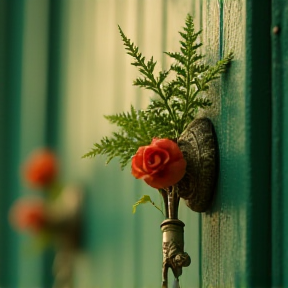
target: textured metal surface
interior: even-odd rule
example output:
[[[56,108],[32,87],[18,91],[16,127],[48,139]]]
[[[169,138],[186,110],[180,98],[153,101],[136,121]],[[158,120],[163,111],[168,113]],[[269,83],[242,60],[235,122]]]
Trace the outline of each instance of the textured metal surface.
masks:
[[[194,119],[180,137],[178,143],[179,147],[183,154],[183,155],[187,162],[186,174],[180,182],[175,186],[180,197],[184,198],[188,207],[197,212],[204,212],[210,207],[213,197],[213,193],[215,189],[216,173],[216,154],[217,150],[216,145],[216,140],[212,122],[207,118]]]
[[[172,269],[174,276],[178,283],[178,279],[182,274],[182,267],[186,267],[190,265],[191,261],[190,257],[184,250],[184,223],[177,219],[167,219],[161,223],[161,228],[163,235],[163,240],[162,244],[163,256],[162,279],[162,288],[168,288],[168,268]]]
[[[216,174],[216,153],[217,151],[216,138],[212,122],[207,118],[198,118],[191,122],[178,140],[178,145],[187,163],[186,173],[182,180],[172,187],[166,189],[162,189],[161,193],[163,197],[165,205],[165,214],[168,218],[160,225],[163,233],[163,243],[162,247],[163,253],[162,276],[162,288],[168,288],[168,269],[171,268],[175,278],[175,284],[179,285],[179,278],[182,274],[182,267],[189,266],[191,261],[190,257],[184,250],[184,223],[178,219],[178,208],[180,197],[184,198],[188,207],[195,211],[200,212],[206,211],[211,204],[212,199],[215,186]]]

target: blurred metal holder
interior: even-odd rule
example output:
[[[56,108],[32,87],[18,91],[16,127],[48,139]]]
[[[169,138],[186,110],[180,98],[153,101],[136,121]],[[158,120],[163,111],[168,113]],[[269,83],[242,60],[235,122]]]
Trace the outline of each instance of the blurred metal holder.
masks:
[[[162,288],[168,288],[168,269],[171,268],[175,278],[175,287],[179,287],[179,277],[182,273],[182,267],[186,267],[190,265],[191,261],[190,257],[184,250],[184,223],[178,219],[178,209],[180,198],[183,198],[190,209],[197,212],[205,212],[211,205],[213,198],[216,180],[217,170],[217,143],[216,136],[212,122],[207,118],[198,118],[191,122],[185,131],[183,132],[178,141],[178,145],[187,163],[186,172],[185,176],[175,185],[166,189],[162,189],[161,193],[164,199],[166,220],[163,221],[161,225],[163,236],[162,248],[163,252],[162,279]]]
[[[73,186],[67,186],[62,190],[60,194],[53,202],[53,204],[48,207],[48,223],[49,229],[53,234],[53,239],[55,240],[56,252],[52,269],[54,277],[54,281],[53,288],[73,288],[73,270],[75,255],[80,245],[81,237],[81,224],[83,200],[83,191],[77,187]]]

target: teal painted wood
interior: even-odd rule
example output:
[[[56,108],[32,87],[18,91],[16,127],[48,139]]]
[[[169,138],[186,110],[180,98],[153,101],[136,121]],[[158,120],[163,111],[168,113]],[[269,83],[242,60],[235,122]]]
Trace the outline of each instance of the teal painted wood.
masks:
[[[51,282],[47,282],[47,271],[43,271],[43,262],[42,255],[33,245],[33,240],[29,236],[13,231],[8,222],[8,211],[14,201],[19,197],[30,195],[34,193],[23,184],[20,174],[20,166],[22,162],[33,149],[45,146],[46,107],[47,57],[47,25],[48,1],[18,1],[17,4],[10,1],[1,1],[1,22],[0,26],[1,36],[1,92],[1,104],[0,109],[1,117],[0,128],[1,136],[0,189],[1,216],[0,229],[1,236],[0,255],[0,287],[51,287]]]
[[[22,75],[20,123],[21,123],[19,134],[20,134],[20,154],[19,163],[23,163],[26,158],[33,150],[46,146],[45,141],[46,110],[47,86],[47,58],[48,6],[48,1],[25,1],[24,11],[22,60]],[[43,250],[35,248],[33,237],[24,233],[18,233],[20,240],[20,246],[18,258],[19,275],[18,276],[18,287],[31,287],[44,286],[43,279],[44,274],[43,267]],[[19,191],[19,196],[33,196],[42,191],[36,191],[27,186],[21,178],[21,185]],[[17,173],[16,177],[20,177]]]
[[[271,285],[271,226],[267,224],[271,222],[271,88],[271,42],[270,38],[271,20],[271,1],[249,1],[246,3],[247,7],[246,47],[248,48],[246,51],[246,93],[248,102],[246,108],[250,112],[246,119],[249,131],[248,145],[250,146],[250,166],[251,170],[250,175],[250,193],[247,204],[251,202],[248,230],[248,240],[250,244],[247,248],[252,252],[248,259],[249,263],[247,267],[249,278],[248,286],[255,287],[259,286],[266,287]]]
[[[202,215],[202,275],[203,287],[269,287],[271,283],[271,232],[270,223],[271,211],[270,202],[271,192],[270,188],[271,158],[271,87],[270,38],[270,1],[205,1],[202,8],[203,12],[204,44],[210,47],[205,49],[212,62],[230,51],[235,52],[235,58],[228,72],[221,79],[218,84],[213,85],[210,94],[215,104],[207,115],[214,121],[219,143],[220,165],[218,187],[214,204],[211,210]]]
[[[60,92],[61,72],[61,57],[62,53],[61,49],[62,25],[62,20],[63,10],[62,12],[63,1],[52,0],[49,1],[48,21],[48,30],[47,53],[47,96],[45,100],[45,139],[44,141],[47,146],[58,154],[59,140],[59,123],[61,120],[60,110],[61,96]],[[52,287],[54,279],[52,268],[55,257],[55,250],[53,247],[49,247],[45,252],[43,259],[44,264],[42,278],[43,287]]]
[[[0,21],[0,36],[1,56],[0,69],[1,73],[0,88],[0,132],[1,136],[0,153],[0,218],[0,286],[7,287],[18,287],[17,277],[19,273],[18,264],[19,241],[10,227],[8,223],[8,211],[13,201],[19,192],[19,179],[18,179],[20,148],[19,142],[20,118],[21,71],[23,28],[23,6],[24,1],[13,2],[9,1],[0,1],[1,20]]]
[[[285,287],[288,285],[287,266],[288,261],[287,238],[288,233],[287,218],[287,197],[288,193],[287,180],[287,142],[288,138],[287,133],[287,115],[288,103],[287,74],[288,44],[287,40],[288,36],[288,26],[287,20],[288,6],[286,1],[272,1],[272,23],[271,28],[272,50],[272,79],[273,83],[272,98],[272,140],[272,151],[273,155],[272,160],[272,256],[272,287]]]
[[[46,138],[45,142],[46,142],[48,146],[56,150],[58,142],[59,134],[59,124],[58,124],[61,120],[59,113],[59,109],[61,98],[60,92],[61,74],[62,70],[61,63],[61,57],[62,53],[61,46],[61,37],[63,37],[62,29],[62,25],[63,5],[61,1],[54,0],[50,0],[49,3],[48,34],[48,45],[47,52],[48,56],[47,79],[46,119]]]

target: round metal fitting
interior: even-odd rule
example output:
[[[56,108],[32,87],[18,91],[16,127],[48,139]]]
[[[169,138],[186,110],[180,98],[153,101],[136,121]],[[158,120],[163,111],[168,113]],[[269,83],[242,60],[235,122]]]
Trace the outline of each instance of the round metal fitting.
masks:
[[[186,205],[194,211],[199,212],[205,212],[210,206],[212,201],[215,188],[216,180],[217,156],[217,145],[216,136],[212,122],[207,118],[198,118],[191,122],[185,131],[183,132],[178,141],[178,145],[183,154],[184,157],[187,162],[186,173],[184,177],[174,186],[178,194],[181,198],[185,199]]]

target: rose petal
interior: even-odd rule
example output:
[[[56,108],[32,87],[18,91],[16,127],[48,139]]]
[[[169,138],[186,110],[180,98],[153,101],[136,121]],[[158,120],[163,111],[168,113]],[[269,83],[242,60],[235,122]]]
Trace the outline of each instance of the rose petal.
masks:
[[[148,177],[144,179],[145,182],[152,187],[158,189],[166,188],[175,184],[181,180],[185,174],[186,164],[186,162],[184,158],[181,159],[166,166],[164,170],[160,172],[162,173],[154,174],[153,177]]]
[[[170,156],[170,161],[173,161],[178,159],[183,158],[183,155],[177,144],[173,141],[169,139],[163,138],[165,139],[153,139],[152,143],[151,144],[153,143],[153,146],[155,146],[168,152]]]
[[[132,165],[131,163],[132,170],[131,172],[134,177],[138,179],[139,179],[144,175],[147,173],[147,172],[143,170],[143,155],[145,148],[145,146],[140,146],[135,155],[133,156],[132,161]]]
[[[160,160],[162,160],[160,156],[160,155],[155,153],[153,160],[154,161],[150,161],[149,165],[151,169],[152,168],[156,167],[160,164],[161,164],[162,161]]]
[[[167,151],[160,149],[156,147],[146,146],[146,149],[144,150],[143,161],[143,170],[147,171],[148,174],[152,173],[156,171],[164,165],[169,161],[170,157]],[[157,159],[154,158],[157,156]]]

